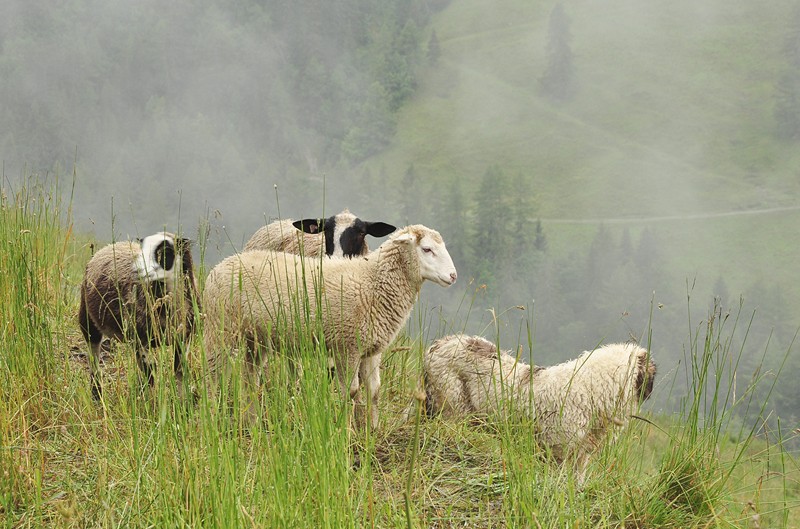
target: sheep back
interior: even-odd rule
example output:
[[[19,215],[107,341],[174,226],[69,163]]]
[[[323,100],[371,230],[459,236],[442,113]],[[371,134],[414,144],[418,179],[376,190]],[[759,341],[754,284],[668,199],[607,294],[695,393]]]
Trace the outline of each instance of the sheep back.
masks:
[[[273,222],[258,229],[244,246],[244,252],[259,250],[264,250],[297,254],[303,253],[307,257],[319,256],[325,253],[325,242],[323,233],[313,234],[303,232],[294,227],[292,220],[288,219]]]
[[[459,417],[471,414],[497,412],[503,405],[503,395],[509,389],[527,384],[530,380],[531,366],[520,362],[505,351],[498,352],[495,344],[479,336],[453,335],[436,340],[426,351],[423,358],[426,395],[426,408],[429,415],[440,414],[449,417]]]
[[[367,236],[384,237],[397,229],[392,225],[382,222],[363,221],[346,209],[341,212],[326,219],[315,218],[296,221],[287,220],[274,222],[257,230],[245,246],[244,251],[261,250],[270,250],[298,254],[302,253],[308,257],[323,255],[341,257],[350,257],[363,256],[369,254],[369,247],[366,240]]]
[[[537,371],[532,382],[536,420],[544,442],[553,447],[555,456],[562,458],[570,451],[578,447],[583,451],[590,452],[598,448],[602,442],[629,421],[630,416],[652,391],[656,368],[647,350],[634,343],[612,343],[584,353],[576,359]]]
[[[427,413],[455,417],[478,413],[490,414],[516,409],[534,418],[541,441],[551,447],[556,458],[563,459],[572,450],[589,453],[605,439],[611,428],[624,425],[638,404],[650,395],[656,370],[647,350],[633,343],[608,344],[592,351],[586,351],[577,359],[546,368],[524,364],[507,352],[497,350],[495,344],[477,336],[454,335],[437,340],[423,355]]]

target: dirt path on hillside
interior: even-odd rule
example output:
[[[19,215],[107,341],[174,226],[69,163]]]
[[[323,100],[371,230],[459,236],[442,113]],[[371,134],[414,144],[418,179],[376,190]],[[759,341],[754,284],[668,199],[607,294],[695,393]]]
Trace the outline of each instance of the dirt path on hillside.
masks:
[[[542,224],[626,224],[678,221],[711,219],[729,217],[752,216],[796,211],[800,211],[800,205],[780,207],[740,210],[724,212],[690,214],[682,215],[644,217],[606,218],[580,219],[541,218]]]

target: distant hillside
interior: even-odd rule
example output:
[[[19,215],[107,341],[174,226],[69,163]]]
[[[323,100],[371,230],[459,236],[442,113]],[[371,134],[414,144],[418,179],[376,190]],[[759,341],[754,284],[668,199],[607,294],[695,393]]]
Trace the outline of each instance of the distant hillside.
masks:
[[[384,186],[400,189],[406,211],[441,228],[449,247],[461,252],[460,277],[477,277],[475,309],[470,317],[480,331],[490,319],[481,309],[535,304],[536,310],[523,316],[533,321],[540,358],[551,361],[605,339],[645,338],[651,313],[654,345],[668,354],[667,371],[681,361],[689,329],[706,317],[716,297],[724,313],[740,313],[750,359],[768,353],[768,366],[777,366],[800,323],[800,288],[796,280],[800,249],[799,143],[780,134],[779,84],[793,61],[787,44],[800,33],[796,8],[787,0],[764,4],[742,1],[640,3],[633,0],[615,0],[601,3],[563,2],[574,84],[569,99],[553,101],[541,87],[551,56],[553,3],[456,1],[432,18],[427,34],[435,33],[439,57],[429,58],[414,98],[399,111],[396,137],[386,151],[370,159],[360,170],[381,177]],[[535,220],[540,219],[547,250],[519,250],[518,243],[532,240]],[[506,243],[490,250],[480,233],[500,223]],[[495,183],[507,191],[491,213],[482,202]],[[509,340],[519,337],[515,316],[507,315]],[[515,208],[520,193],[529,197],[528,208]],[[510,182],[520,174],[528,192]],[[486,263],[485,253],[493,253],[496,261]],[[748,335],[746,322],[756,312]]]
[[[648,4],[616,0],[596,5],[583,2],[564,6],[569,19],[576,85],[574,100],[554,104],[540,93],[539,80],[545,69],[550,3],[536,6],[526,2],[455,2],[431,21],[442,52],[437,63],[430,65],[413,100],[400,114],[397,135],[389,151],[370,161],[371,167],[402,167],[413,162],[417,170],[433,178],[456,173],[473,188],[487,166],[496,163],[511,171],[522,171],[533,179],[539,212],[543,218],[582,218],[679,215],[797,204],[796,145],[775,138],[775,85],[787,62],[781,51],[789,29],[792,2],[773,2],[767,10],[753,2],[704,2],[702,9],[692,2]]]

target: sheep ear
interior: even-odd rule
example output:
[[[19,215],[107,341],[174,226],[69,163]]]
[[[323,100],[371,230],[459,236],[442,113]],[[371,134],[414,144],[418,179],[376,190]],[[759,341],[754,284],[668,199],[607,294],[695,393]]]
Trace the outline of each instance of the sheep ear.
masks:
[[[395,231],[396,227],[386,223],[382,222],[366,222],[367,227],[366,229],[366,233],[374,237],[383,237]]]
[[[324,230],[325,224],[325,219],[304,219],[293,222],[293,226],[297,229],[306,233],[315,234],[319,233]]]

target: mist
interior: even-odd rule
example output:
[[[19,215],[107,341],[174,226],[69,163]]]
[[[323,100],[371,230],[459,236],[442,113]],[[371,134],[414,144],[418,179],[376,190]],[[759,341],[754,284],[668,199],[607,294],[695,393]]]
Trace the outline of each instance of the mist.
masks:
[[[297,1],[287,5],[251,2],[235,8],[224,3],[83,2],[71,7],[3,0],[4,23],[0,32],[4,65],[2,154],[6,181],[28,173],[58,174],[63,183],[76,175],[73,215],[78,228],[105,240],[144,235],[165,227],[196,236],[201,218],[212,223],[229,246],[240,247],[243,239],[268,219],[337,213],[349,183],[346,172],[337,169],[345,160],[340,146],[367,115],[363,107],[380,68],[358,63],[352,39],[366,39],[361,50],[382,47],[404,28],[414,26],[414,14],[361,2],[344,3],[339,7]],[[387,30],[371,27],[372,23],[395,24]],[[353,147],[369,152],[369,147],[352,141]]]
[[[265,2],[83,2],[55,5],[42,1],[0,0],[0,156],[3,162],[3,186],[16,187],[33,173],[73,191],[72,216],[76,231],[100,242],[142,236],[165,228],[208,243],[206,266],[240,249],[258,227],[274,219],[332,215],[346,207],[363,218],[396,224],[423,223],[442,232],[459,271],[459,283],[446,291],[427,285],[410,325],[426,344],[445,333],[467,331],[499,339],[504,348],[523,344],[524,356],[544,364],[562,361],[603,342],[632,339],[651,343],[665,381],[683,377],[691,342],[712,312],[741,322],[730,339],[743,350],[742,376],[779,367],[800,321],[796,280],[798,203],[797,140],[779,96],[793,59],[786,51],[796,9],[787,0],[762,9],[750,2],[683,2],[655,7],[631,0],[601,3],[500,3],[488,10],[468,3],[376,0]],[[682,386],[663,383],[652,400],[665,408],[674,405]],[[785,390],[776,402],[785,411],[800,403],[800,395]],[[430,54],[431,32],[436,31],[441,56]]]

